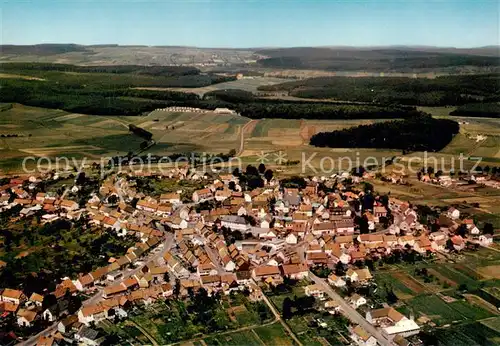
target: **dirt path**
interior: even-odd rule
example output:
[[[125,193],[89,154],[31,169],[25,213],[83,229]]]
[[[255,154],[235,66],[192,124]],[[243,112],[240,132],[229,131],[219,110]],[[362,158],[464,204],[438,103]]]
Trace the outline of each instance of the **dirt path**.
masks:
[[[237,156],[239,156],[243,153],[244,149],[245,131],[246,133],[247,129],[251,128],[259,121],[257,120],[251,120],[240,128],[240,146]]]
[[[152,345],[155,346],[159,346],[159,345],[155,339],[141,326],[134,321],[132,320],[130,320],[131,325],[132,324],[143,333],[143,335],[147,337],[150,342],[151,340]]]
[[[297,345],[302,346],[304,346],[303,345],[291,329],[285,322],[281,317],[280,313],[278,312],[274,306],[265,295],[262,291],[262,296],[264,301],[268,306],[274,315],[276,319],[280,322],[283,327],[288,333],[291,338],[295,341]]]

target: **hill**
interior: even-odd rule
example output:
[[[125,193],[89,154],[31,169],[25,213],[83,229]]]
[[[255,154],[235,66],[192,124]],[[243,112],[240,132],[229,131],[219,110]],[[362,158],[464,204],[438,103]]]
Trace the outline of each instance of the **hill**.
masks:
[[[258,61],[261,66],[271,68],[288,68],[315,69],[333,71],[347,70],[352,71],[392,71],[411,72],[416,69],[423,70],[454,68],[463,68],[467,66],[496,68],[500,66],[500,61],[498,53],[498,49],[486,48],[475,50],[462,50],[427,48],[410,48],[402,47],[398,48],[388,47],[358,49],[349,47],[345,48],[326,48],[299,47],[293,48],[266,49],[255,52],[265,58]]]

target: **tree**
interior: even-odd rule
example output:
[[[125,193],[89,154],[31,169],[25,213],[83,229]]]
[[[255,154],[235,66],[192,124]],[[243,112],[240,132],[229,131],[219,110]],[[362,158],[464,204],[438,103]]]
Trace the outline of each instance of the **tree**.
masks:
[[[264,174],[266,170],[266,167],[264,163],[260,163],[258,167],[258,171],[260,174]]]
[[[264,172],[264,176],[265,178],[268,182],[272,180],[273,176],[273,171],[270,169],[268,169]]]
[[[492,223],[485,223],[483,229],[483,234],[488,234],[493,235],[494,233],[494,228]]]
[[[258,176],[259,174],[259,172],[257,168],[252,165],[247,165],[245,172],[245,173],[248,177],[249,175]]]
[[[293,315],[292,310],[293,305],[293,301],[288,297],[286,297],[283,301],[282,305],[283,317],[286,320],[290,319]]]
[[[177,297],[179,296],[181,288],[181,284],[179,279],[177,278],[176,277],[175,284],[173,291],[173,294]]]
[[[109,196],[107,200],[109,204],[115,205],[118,201],[118,197],[117,196],[113,194],[114,195]]]
[[[237,153],[235,149],[231,149],[228,154],[231,158],[232,157],[236,156],[236,152]]]
[[[457,230],[456,233],[462,237],[465,237],[467,234],[467,226],[465,224],[461,224]]]
[[[57,299],[54,294],[49,294],[45,296],[42,303],[42,309],[44,310],[57,304]]]
[[[163,277],[164,282],[168,282],[166,283],[170,282],[170,277],[169,272],[165,272],[164,276]]]
[[[68,307],[67,307],[69,315],[70,314],[74,314],[79,310],[82,305],[81,301],[78,297],[74,296],[71,295],[68,300]]]

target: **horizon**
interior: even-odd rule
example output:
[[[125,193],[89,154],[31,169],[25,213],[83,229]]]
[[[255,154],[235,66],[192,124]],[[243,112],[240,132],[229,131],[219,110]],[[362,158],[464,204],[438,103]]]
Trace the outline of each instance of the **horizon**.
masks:
[[[93,0],[62,3],[49,0],[39,0],[36,4],[7,0],[1,5],[2,21],[0,28],[1,45],[66,44],[70,42],[81,45],[102,45],[171,46],[231,49],[313,47],[323,48],[340,47],[383,47],[392,46],[453,48],[460,49],[499,46],[499,2],[489,0],[437,1],[401,1],[383,2],[374,0],[344,1],[306,1],[297,0],[285,2],[277,0],[244,2],[223,0],[219,1],[157,2],[138,0],[112,0],[102,4]]]
[[[438,46],[417,44],[411,45],[394,44],[390,45],[368,45],[364,46],[360,45],[356,46],[350,45],[340,45],[296,46],[264,46],[242,47],[232,47],[204,46],[182,45],[162,45],[132,44],[105,43],[91,44],[83,44],[75,42],[44,42],[42,43],[25,44],[7,43],[2,43],[0,46],[28,46],[57,45],[73,45],[85,47],[107,46],[130,47],[168,48],[185,48],[208,49],[248,50],[267,49],[283,49],[306,48],[331,49],[367,49],[390,48],[419,48],[426,49],[424,48],[454,49],[459,50],[495,48],[500,49],[500,44],[493,45],[460,47],[452,46]]]

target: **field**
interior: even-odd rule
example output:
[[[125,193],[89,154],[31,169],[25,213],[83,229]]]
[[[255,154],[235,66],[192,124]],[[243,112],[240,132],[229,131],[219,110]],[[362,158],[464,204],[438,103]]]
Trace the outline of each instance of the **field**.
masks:
[[[418,294],[425,292],[425,287],[417,281],[404,272],[399,272],[389,273],[383,272],[385,273],[377,273],[376,277],[376,281],[381,290],[385,291],[385,287],[391,288],[399,299],[409,299]],[[381,296],[385,296],[384,292]]]
[[[497,345],[500,341],[500,333],[497,331],[482,323],[476,322],[457,326],[453,326],[449,328],[445,328],[437,330],[432,333],[437,340],[437,345],[444,346],[458,346],[481,345],[490,346]]]
[[[153,133],[153,139],[158,143],[147,151],[153,154],[164,154],[186,152],[226,153],[233,149],[238,153],[244,165],[257,163],[263,158],[266,164],[282,170],[284,174],[314,174],[329,175],[361,165],[367,166],[380,164],[394,157],[401,156],[400,162],[410,166],[409,160],[424,154],[418,153],[402,156],[399,150],[367,149],[335,149],[308,146],[309,137],[320,131],[331,131],[384,120],[321,120],[251,119],[234,115],[221,115],[210,112],[204,113],[178,113],[155,111],[143,116],[93,116],[69,113],[63,111],[15,105],[11,108],[0,107],[0,135],[16,134],[20,137],[0,137],[0,170],[15,171],[20,169],[23,158],[27,156],[42,157],[68,156],[76,159],[98,160],[103,156],[121,155],[138,149],[143,140],[128,132],[128,124],[132,123]],[[497,151],[500,146],[500,121],[496,119],[468,118],[468,123],[461,125],[462,131],[443,152],[433,154],[445,168],[450,168],[452,163],[458,166],[458,153],[485,156],[482,165],[498,165]],[[495,202],[500,192],[484,189],[477,194],[445,189],[416,183],[412,187],[378,184],[379,191],[410,198],[416,202],[449,204],[455,202],[457,198],[483,198],[480,209],[470,210],[481,219],[494,219],[495,224],[500,225],[500,206]],[[287,160],[300,162],[294,166],[278,167]],[[240,80],[227,83],[263,83],[258,80]],[[487,138],[477,143],[470,136],[483,135]],[[465,167],[471,167],[476,163],[471,160],[464,160]],[[422,167],[421,162],[411,165],[415,169]],[[390,165],[388,171],[394,169]]]
[[[426,316],[429,318],[439,326],[465,320],[478,320],[494,316],[492,313],[476,305],[470,304],[462,300],[457,300],[448,304],[439,297],[435,295],[422,295],[405,302],[413,311]]]
[[[130,151],[137,151],[143,139],[128,133],[128,124],[135,124],[153,133],[153,139],[158,143],[147,151],[153,154],[163,154],[193,151],[215,153],[226,153],[233,149],[240,154],[245,164],[257,163],[258,155],[263,151],[269,154],[266,163],[272,165],[276,163],[275,157],[281,151],[285,160],[309,160],[310,165],[306,165],[306,172],[311,172],[311,167],[323,167],[328,172],[335,172],[341,167],[348,168],[349,162],[357,165],[362,164],[366,157],[391,158],[399,152],[394,151],[372,150],[363,150],[358,151],[343,149],[337,150],[310,147],[307,143],[310,136],[318,131],[333,130],[371,122],[362,120],[344,121],[332,121],[265,119],[251,121],[247,118],[233,115],[221,115],[209,112],[205,113],[178,113],[155,111],[145,116],[95,116],[68,113],[64,111],[22,106],[16,104],[11,108],[2,110],[0,118],[0,134],[16,134],[20,137],[0,138],[0,169],[7,171],[20,170],[24,156],[32,156],[37,158],[47,156],[51,158],[65,156],[79,160],[85,159],[98,161],[103,156],[123,155]],[[301,166],[289,166],[288,173],[300,173]]]
[[[283,346],[286,345],[293,345],[293,343],[288,335],[280,323],[276,323],[269,325],[255,328],[254,330],[258,337],[266,343],[264,344],[274,345],[278,346],[279,345]]]
[[[279,84],[287,81],[291,81],[291,79],[287,79],[268,77],[254,77],[247,79],[242,79],[228,82],[220,83],[213,85],[205,87],[197,88],[156,88],[140,87],[135,89],[150,90],[168,90],[179,91],[184,92],[195,93],[201,96],[208,92],[216,90],[220,90],[237,89],[243,90],[251,92],[256,92],[258,87],[264,85],[270,85]]]

